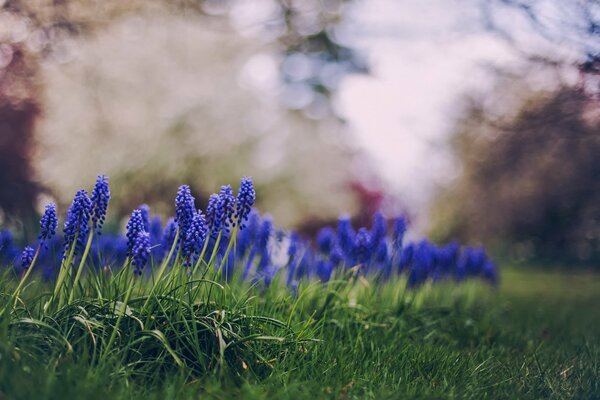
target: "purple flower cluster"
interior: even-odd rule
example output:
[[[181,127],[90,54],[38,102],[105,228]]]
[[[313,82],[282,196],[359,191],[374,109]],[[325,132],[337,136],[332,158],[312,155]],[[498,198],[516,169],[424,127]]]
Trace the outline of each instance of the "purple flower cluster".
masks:
[[[38,239],[42,241],[50,240],[56,233],[58,222],[56,211],[56,207],[54,203],[50,203],[45,206],[45,211],[40,221],[40,233]]]
[[[234,218],[236,223],[241,227],[239,228],[244,228],[250,212],[253,205],[254,206],[256,195],[253,183],[252,178],[248,177],[241,178],[240,187],[237,197],[236,210]]]
[[[97,178],[96,183],[92,192],[91,199],[93,209],[92,212],[92,227],[98,235],[101,235],[102,227],[105,221],[108,205],[110,198],[110,191],[107,177],[103,175],[99,175]]]
[[[132,252],[131,261],[134,270],[134,274],[141,275],[144,267],[148,261],[150,254],[150,237],[149,232],[141,231],[136,236]]]
[[[187,185],[183,185],[179,187],[175,202],[175,208],[176,212],[175,221],[177,222],[178,226],[182,232],[186,232],[190,225],[196,211],[195,204],[195,200],[191,193],[191,188]]]
[[[184,262],[187,267],[191,266],[196,260],[199,255],[207,237],[207,227],[206,218],[199,209],[195,214],[190,225],[187,230],[183,241],[182,254]]]
[[[13,264],[19,255],[19,250],[17,246],[14,241],[12,233],[9,230],[3,229],[0,232],[0,262],[3,265],[8,265]]]
[[[455,242],[443,246],[439,246],[427,240],[405,244],[404,239],[407,227],[406,220],[401,217],[395,218],[390,229],[387,220],[378,212],[373,217],[371,228],[361,227],[356,231],[347,215],[339,218],[337,232],[330,227],[324,227],[317,233],[314,250],[310,243],[293,243],[295,255],[297,247],[304,247],[304,258],[316,260],[311,263],[312,267],[307,270],[301,262],[291,268],[288,274],[294,274],[293,278],[287,277],[288,284],[303,275],[315,276],[324,281],[328,280],[334,270],[357,267],[361,274],[375,274],[384,279],[406,273],[409,286],[416,287],[429,280],[434,281],[445,279],[461,280],[474,277],[482,278],[492,283],[497,282],[497,268],[486,254],[483,248],[461,247]],[[290,256],[290,261],[295,262],[295,257]]]
[[[63,231],[64,239],[64,249],[63,258],[66,258],[70,252],[71,246],[74,246],[73,251],[73,255],[77,255],[83,246],[89,230],[88,226],[92,210],[92,203],[85,190],[82,189],[77,192],[73,201],[67,213],[67,217],[65,222]]]
[[[34,257],[35,251],[32,247],[28,246],[26,246],[23,251],[21,255],[21,265],[23,269],[28,269],[32,262]]]
[[[406,242],[407,222],[401,216],[390,222],[380,213],[375,214],[369,227],[356,228],[348,216],[341,216],[336,227],[323,227],[312,240],[294,232],[286,233],[276,227],[269,216],[261,216],[253,207],[256,195],[251,178],[243,178],[236,197],[230,185],[221,186],[219,193],[210,196],[205,215],[197,208],[189,186],[184,185],[179,188],[175,200],[175,217],[168,219],[164,227],[159,217],[151,214],[149,205],[142,205],[132,212],[127,224],[125,235],[110,233],[94,237],[88,263],[97,268],[117,268],[130,260],[135,274],[141,275],[145,265],[161,263],[174,245],[176,257],[171,257],[170,264],[180,259],[188,267],[195,264],[202,254],[206,261],[214,260],[211,267],[228,279],[237,277],[267,286],[280,276],[293,293],[302,279],[316,279],[326,282],[337,274],[364,274],[383,280],[404,274],[409,286],[415,288],[427,282],[452,279],[458,281],[478,277],[493,283],[498,280],[497,269],[482,247],[461,247],[455,242],[440,246],[426,240]],[[67,213],[62,247],[60,237],[56,236],[57,216],[55,204],[48,204],[41,219],[39,240],[52,251],[40,252],[36,265],[43,267],[44,277],[52,277],[60,263],[51,254],[62,253],[64,258],[72,249],[77,256],[91,227],[99,234],[104,223],[110,195],[107,177],[100,175],[97,180],[90,199],[85,190],[78,191]],[[19,253],[9,231],[3,230],[0,234],[0,262],[17,263]],[[36,246],[28,246],[23,250],[20,262],[23,268],[30,267]],[[217,240],[220,232],[222,240]]]
[[[131,214],[130,218],[126,226],[127,248],[129,256],[133,256],[134,249],[138,235],[143,232],[146,232],[144,225],[143,215],[141,209],[135,209]]]

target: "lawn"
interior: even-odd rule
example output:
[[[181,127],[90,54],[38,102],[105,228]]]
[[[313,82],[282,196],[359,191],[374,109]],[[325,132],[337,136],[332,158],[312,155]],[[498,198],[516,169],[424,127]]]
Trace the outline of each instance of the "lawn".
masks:
[[[111,315],[96,302],[76,302],[51,314],[41,309],[49,291],[45,285],[34,283],[23,290],[23,302],[40,306],[17,307],[18,319],[3,320],[0,344],[0,397],[13,399],[50,398],[63,399],[162,398],[327,398],[340,399],[363,398],[532,398],[600,398],[600,276],[590,272],[572,272],[507,266],[501,270],[501,280],[497,289],[480,282],[426,284],[415,291],[406,291],[403,278],[383,283],[370,279],[340,277],[326,284],[302,283],[296,297],[277,284],[266,290],[244,284],[220,285],[203,283],[198,298],[209,299],[188,312],[203,318],[190,318],[183,307],[168,307],[155,296],[144,315],[141,311],[149,287],[140,285],[133,291],[126,314],[115,312]],[[80,289],[82,299],[101,283],[106,285],[105,299],[112,290],[119,297],[118,283],[102,283],[102,274],[86,276]],[[111,352],[97,352],[114,328],[116,315],[123,315]]]

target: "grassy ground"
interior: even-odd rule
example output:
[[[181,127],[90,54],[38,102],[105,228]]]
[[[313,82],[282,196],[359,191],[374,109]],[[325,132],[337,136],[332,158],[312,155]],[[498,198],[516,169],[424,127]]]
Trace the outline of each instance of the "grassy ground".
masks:
[[[171,347],[146,344],[152,335],[132,322],[136,305],[125,320],[115,347],[130,346],[128,351],[114,352],[104,359],[93,352],[97,345],[94,341],[94,323],[101,324],[105,312],[77,303],[46,321],[50,328],[35,325],[36,315],[20,315],[19,325],[3,323],[0,335],[0,398],[72,398],[93,399],[132,398],[252,398],[328,398],[337,399],[368,398],[506,398],[510,399],[571,398],[589,399],[600,398],[600,275],[548,271],[503,269],[501,286],[496,290],[482,284],[470,283],[459,287],[445,284],[422,288],[416,295],[404,292],[401,281],[380,286],[373,282],[359,281],[354,285],[332,283],[326,289],[314,285],[301,290],[297,300],[281,291],[246,291],[240,287],[225,290],[212,302],[204,305],[202,323],[210,334],[195,344],[186,342],[185,334],[190,332],[189,318],[155,309],[156,316],[170,315],[168,322],[147,321],[172,332],[166,341]],[[217,327],[228,326],[232,336],[222,338],[233,346],[221,348]],[[72,351],[64,350],[57,337],[72,338]],[[69,326],[59,335],[48,333],[51,326]],[[121,338],[129,331],[138,333],[138,342]],[[34,286],[26,289],[32,302],[36,300]],[[178,367],[177,357],[183,364],[194,366],[195,370]],[[62,324],[60,318],[81,323]],[[158,368],[151,357],[162,359]]]

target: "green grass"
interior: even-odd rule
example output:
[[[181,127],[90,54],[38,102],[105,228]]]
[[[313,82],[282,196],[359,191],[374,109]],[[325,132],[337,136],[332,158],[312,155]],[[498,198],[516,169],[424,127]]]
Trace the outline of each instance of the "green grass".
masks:
[[[563,398],[600,399],[600,276],[591,273],[504,269],[498,290],[473,281],[464,285],[444,284],[424,287],[416,293],[405,292],[403,280],[383,284],[341,279],[324,287],[305,283],[297,300],[277,285],[266,291],[239,284],[221,286],[207,281],[198,282],[198,295],[190,298],[190,285],[160,284],[146,304],[150,284],[135,286],[126,309],[123,305],[128,279],[126,273],[117,278],[103,273],[83,277],[72,302],[43,308],[51,289],[36,283],[26,286],[16,308],[0,323],[0,398],[78,398],[87,399],[140,398],[215,398],[219,399],[324,398],[340,399],[365,398],[500,398],[515,399]],[[2,307],[10,301],[10,294],[15,282],[4,279]],[[115,331],[114,344],[107,345]]]

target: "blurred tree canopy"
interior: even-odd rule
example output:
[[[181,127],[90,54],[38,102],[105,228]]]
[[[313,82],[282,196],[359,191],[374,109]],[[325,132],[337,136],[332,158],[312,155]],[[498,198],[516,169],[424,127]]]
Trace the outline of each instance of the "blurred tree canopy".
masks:
[[[522,50],[521,42],[531,30],[547,41],[564,44],[580,52],[583,58],[594,58],[600,56],[600,2],[593,0],[563,1],[565,0],[476,0],[479,4],[480,14],[482,18],[483,27],[489,31],[495,32],[515,46]],[[546,55],[537,54],[531,58],[545,63],[552,60]],[[530,28],[529,32],[524,32],[524,24]],[[531,52],[531,48],[527,51]]]
[[[155,201],[184,181],[191,183],[202,198],[219,183],[228,183],[244,174],[258,174],[264,197],[284,195],[273,207],[276,213],[296,207],[317,215],[331,212],[333,204],[320,204],[311,210],[298,204],[329,188],[346,197],[352,179],[344,167],[351,154],[339,146],[335,117],[328,101],[342,74],[367,71],[361,56],[345,45],[336,28],[343,16],[347,0],[262,0],[247,2],[240,0],[131,0],[6,0],[0,3],[0,178],[0,207],[10,216],[31,216],[40,193],[45,190],[67,203],[71,191],[100,172],[111,174],[116,185],[127,183],[128,195],[114,191],[119,213],[144,201]],[[149,18],[160,24],[157,15],[177,17],[190,29],[178,31],[180,35],[205,35],[197,46],[181,40],[202,53],[192,58],[167,31],[151,42],[136,43],[132,52],[110,40],[128,40],[144,31],[143,20]],[[242,65],[251,58],[248,49],[260,53],[253,73],[275,60],[275,75],[284,89],[279,91],[281,107],[265,95],[257,102],[252,91],[236,87]],[[247,167],[242,172],[240,166],[255,160],[258,153],[286,160],[286,165],[263,159],[261,167]],[[332,165],[328,179],[316,180],[310,177],[323,176],[316,168]],[[146,78],[138,79],[140,72],[119,70],[134,67],[148,70]],[[145,93],[143,79],[149,79],[150,87],[155,93]],[[82,54],[96,61],[80,63]],[[313,157],[322,160],[323,164],[305,162]],[[168,124],[156,123],[157,118],[168,119]],[[94,47],[103,59],[86,49]],[[162,48],[168,35],[173,41]],[[299,135],[304,135],[302,146],[298,146]],[[127,65],[131,53],[134,64]],[[171,96],[171,103],[160,97]],[[215,74],[206,79],[200,74]],[[174,26],[172,17],[165,22]],[[134,118],[146,118],[143,124]],[[129,103],[115,103],[115,98]]]
[[[567,258],[587,261],[600,259],[600,103],[577,88],[562,86],[556,91],[531,93],[514,111],[505,105],[502,112],[490,112],[489,107],[480,99],[471,100],[458,124],[452,144],[461,167],[462,172],[455,185],[439,197],[434,208],[434,230],[440,239],[458,237],[464,240],[481,240],[488,244],[508,244],[517,257],[534,257],[554,260]],[[492,95],[503,102],[502,89]]]

